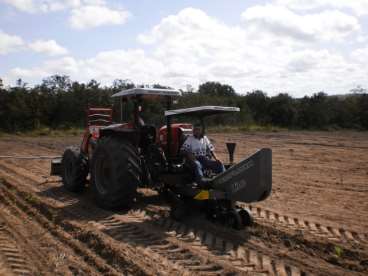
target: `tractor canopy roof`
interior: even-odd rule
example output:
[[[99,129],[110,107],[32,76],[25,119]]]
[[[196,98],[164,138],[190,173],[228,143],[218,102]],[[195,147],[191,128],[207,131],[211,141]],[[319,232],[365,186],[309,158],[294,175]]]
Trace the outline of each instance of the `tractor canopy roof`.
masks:
[[[123,90],[117,93],[112,95],[112,97],[127,97],[141,96],[145,98],[154,98],[162,96],[169,96],[173,97],[177,96],[181,96],[181,95],[180,91],[173,89],[143,88],[132,88],[134,89]]]
[[[165,115],[166,117],[171,116],[178,116],[183,115],[197,117],[203,117],[213,115],[221,114],[225,113],[238,112],[240,111],[240,108],[236,107],[213,106],[201,106],[197,107],[187,108],[182,109],[170,110],[165,111]]]

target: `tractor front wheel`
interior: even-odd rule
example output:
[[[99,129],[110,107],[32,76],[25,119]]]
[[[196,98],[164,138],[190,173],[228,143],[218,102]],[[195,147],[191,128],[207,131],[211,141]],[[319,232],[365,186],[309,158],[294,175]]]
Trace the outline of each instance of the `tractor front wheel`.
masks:
[[[105,209],[115,210],[124,207],[130,207],[136,196],[136,190],[140,183],[142,176],[142,171],[138,154],[135,148],[126,140],[115,137],[103,137],[98,142],[92,158],[91,167],[91,187],[98,205]]]
[[[63,169],[62,174],[62,179],[64,187],[69,191],[74,192],[81,192],[85,186],[86,179],[88,174],[88,163],[86,158],[81,154],[79,149],[74,147],[70,147],[65,150],[62,159],[62,165]]]

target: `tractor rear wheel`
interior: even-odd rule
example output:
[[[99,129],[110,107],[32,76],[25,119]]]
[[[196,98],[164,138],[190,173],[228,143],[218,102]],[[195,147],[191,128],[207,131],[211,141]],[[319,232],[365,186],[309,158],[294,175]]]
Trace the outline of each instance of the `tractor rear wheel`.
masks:
[[[142,171],[138,154],[135,148],[128,141],[114,137],[104,137],[99,140],[93,155],[91,165],[91,187],[98,205],[105,209],[115,210],[124,207],[130,207],[136,196],[136,191],[141,181],[142,175]]]
[[[75,147],[68,147],[64,152],[62,159],[62,166],[63,170],[61,174],[64,187],[69,191],[74,192],[81,192],[85,186],[86,180],[88,173],[88,164],[87,160],[83,154],[81,154],[79,149]]]

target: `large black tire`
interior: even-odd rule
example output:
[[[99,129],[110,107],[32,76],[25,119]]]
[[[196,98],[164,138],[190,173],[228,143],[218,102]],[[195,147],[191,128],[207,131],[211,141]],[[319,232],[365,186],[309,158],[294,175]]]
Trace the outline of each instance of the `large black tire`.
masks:
[[[93,155],[91,165],[91,186],[98,205],[104,209],[115,210],[123,208],[130,207],[136,197],[137,193],[136,191],[142,179],[142,172],[140,159],[136,150],[129,142],[123,139],[115,137],[104,137],[99,140]]]
[[[75,147],[68,147],[64,152],[62,159],[62,179],[64,187],[69,191],[74,192],[80,192],[84,189],[88,172],[88,163],[86,157],[82,154],[81,154],[79,149]]]

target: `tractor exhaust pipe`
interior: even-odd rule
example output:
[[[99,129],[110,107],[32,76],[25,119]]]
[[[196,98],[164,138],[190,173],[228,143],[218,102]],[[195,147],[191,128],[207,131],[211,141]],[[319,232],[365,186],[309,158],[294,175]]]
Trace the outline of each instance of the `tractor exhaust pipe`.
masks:
[[[231,165],[234,163],[234,154],[236,146],[236,143],[226,143],[226,145],[229,155],[229,161]]]

